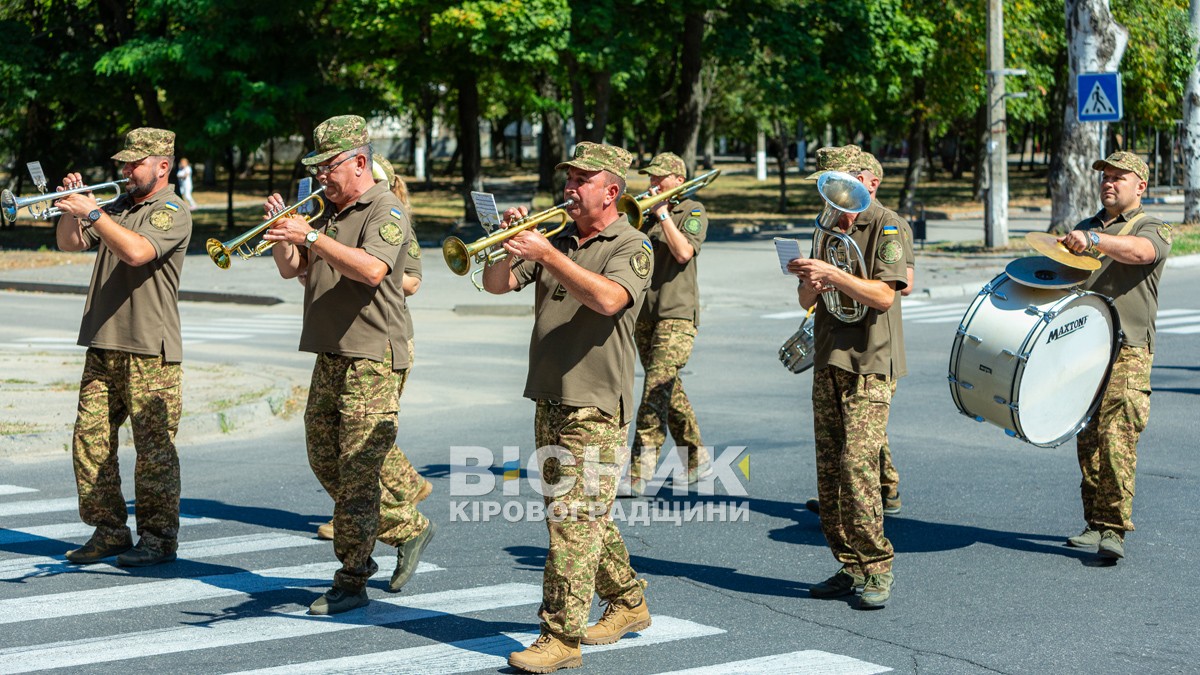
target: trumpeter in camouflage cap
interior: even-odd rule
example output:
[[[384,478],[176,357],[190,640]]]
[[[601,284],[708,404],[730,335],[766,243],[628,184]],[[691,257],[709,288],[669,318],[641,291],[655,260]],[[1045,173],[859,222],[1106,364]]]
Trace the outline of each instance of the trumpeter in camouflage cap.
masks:
[[[343,152],[367,145],[369,138],[365,119],[356,115],[344,115],[331,118],[318,125],[314,131],[315,151],[301,160],[304,165],[311,166],[325,161]]]
[[[677,175],[682,177],[686,177],[686,167],[683,159],[673,153],[665,152],[655,156],[647,166],[639,170],[638,173],[654,176],[658,176]]]
[[[859,164],[859,170],[868,170],[878,178],[882,179],[884,174],[880,163],[875,156],[871,153],[865,151],[861,153]]]
[[[174,132],[155,128],[138,128],[129,132],[126,136],[124,149],[111,157],[112,159],[121,162],[138,162],[150,156],[161,156],[168,157],[174,155]]]
[[[573,159],[561,163],[556,166],[556,170],[570,167],[574,167],[589,171],[608,171],[624,181],[633,156],[625,149],[609,145],[591,142],[581,142],[576,145]]]
[[[846,146],[820,148],[816,151],[817,165],[817,171],[807,177],[808,180],[815,180],[828,171],[841,171],[850,173],[862,170],[861,148],[856,145],[844,145]]]
[[[1107,166],[1135,173],[1143,181],[1148,180],[1148,165],[1139,157],[1133,153],[1125,151],[1118,151],[1111,154],[1103,160],[1098,160],[1093,163],[1092,168],[1096,170],[1102,170]]]

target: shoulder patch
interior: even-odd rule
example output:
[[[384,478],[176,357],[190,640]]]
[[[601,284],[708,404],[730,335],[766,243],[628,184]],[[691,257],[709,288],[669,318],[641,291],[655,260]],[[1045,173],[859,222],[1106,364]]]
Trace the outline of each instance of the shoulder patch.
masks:
[[[683,225],[683,229],[690,234],[698,234],[701,228],[701,222],[699,218],[694,216],[686,219]]]
[[[164,207],[168,209],[173,212],[177,212],[180,208],[179,205],[169,201],[164,203]]]
[[[883,236],[894,235],[899,234],[899,230],[897,226],[888,224],[884,226],[883,231]]]
[[[169,231],[173,226],[173,220],[172,213],[166,209],[161,209],[152,213],[149,219],[152,226],[164,232]]]
[[[878,259],[885,264],[893,264],[900,261],[903,256],[903,247],[897,239],[888,239],[879,246],[877,252]]]
[[[1173,229],[1171,225],[1164,223],[1157,228],[1157,233],[1169,246],[1173,243],[1172,239],[1173,235]]]
[[[393,207],[390,211],[390,215],[395,218],[400,220],[404,219],[404,213],[399,208]]]
[[[631,268],[639,278],[645,278],[649,275],[651,267],[651,255],[644,250],[640,250],[632,255],[630,261]]]
[[[649,254],[653,254],[653,248],[649,241],[645,239],[642,242],[642,246],[645,251]]]
[[[696,217],[703,215],[703,211],[701,209],[697,208],[693,208],[690,213],[691,216]]]
[[[408,250],[408,254],[411,258],[416,259],[421,259],[421,248],[419,244],[416,240],[410,242]]]
[[[380,227],[380,236],[389,244],[394,246],[402,244],[403,239],[403,230],[397,222],[393,221],[389,221]]]

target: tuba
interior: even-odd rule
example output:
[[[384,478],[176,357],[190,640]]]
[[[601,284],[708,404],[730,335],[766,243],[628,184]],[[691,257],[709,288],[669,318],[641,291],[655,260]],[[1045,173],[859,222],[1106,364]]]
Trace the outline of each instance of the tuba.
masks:
[[[229,269],[233,253],[245,260],[261,255],[272,248],[276,242],[272,241],[261,241],[255,247],[250,247],[247,242],[269,229],[277,220],[300,213],[300,208],[310,201],[316,201],[312,214],[303,218],[310,223],[323,213],[325,202],[319,195],[326,189],[322,186],[294,204],[284,208],[270,218],[250,229],[241,235],[224,243],[213,237],[206,242],[206,250],[215,264],[222,269]]]
[[[671,204],[676,204],[691,197],[705,187],[713,183],[721,173],[721,169],[714,169],[679,185],[671,190],[655,194],[647,191],[635,196],[623,195],[618,201],[617,210],[626,215],[631,225],[640,230],[644,223],[644,219],[651,206],[663,200],[669,200]]]
[[[867,266],[860,248],[849,235],[837,229],[837,222],[843,214],[857,214],[867,209],[871,202],[871,195],[865,186],[851,174],[838,171],[827,171],[818,178],[817,189],[825,204],[815,223],[816,228],[813,239],[812,258],[822,257],[830,264],[854,276],[861,276]],[[845,323],[859,322],[866,314],[868,308],[837,289],[822,293],[822,298],[829,313]]]

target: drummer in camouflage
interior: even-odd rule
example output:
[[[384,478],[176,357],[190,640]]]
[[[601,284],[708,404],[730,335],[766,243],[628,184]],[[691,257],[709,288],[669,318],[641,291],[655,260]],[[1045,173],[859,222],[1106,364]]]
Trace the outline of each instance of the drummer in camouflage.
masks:
[[[1141,198],[1147,188],[1148,166],[1136,154],[1120,151],[1094,163],[1092,168],[1101,172],[1100,180],[1102,211],[1083,221],[1059,241],[1071,251],[1093,255],[1101,260],[1101,266],[1082,287],[1113,299],[1124,337],[1097,412],[1077,439],[1077,452],[1082,475],[1081,494],[1086,525],[1082,533],[1066,540],[1072,547],[1097,548],[1100,557],[1114,562],[1125,556],[1124,541],[1126,533],[1133,530],[1132,513],[1138,440],[1148,421],[1151,391],[1150,378],[1154,349],[1159,280],[1172,244],[1172,227],[1142,210]]]

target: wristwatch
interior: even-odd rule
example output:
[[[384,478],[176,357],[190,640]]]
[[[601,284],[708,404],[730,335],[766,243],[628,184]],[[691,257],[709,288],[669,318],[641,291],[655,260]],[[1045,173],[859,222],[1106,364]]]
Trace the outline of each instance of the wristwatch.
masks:
[[[305,247],[310,248],[316,242],[320,235],[320,231],[313,229],[305,235]]]
[[[102,214],[101,210],[97,209],[94,209],[86,215],[86,222],[82,224],[84,229],[90,228],[93,225],[101,218]]]
[[[669,211],[665,211],[658,215],[658,219],[660,222],[664,222],[669,219],[670,215]]]
[[[1100,238],[1097,232],[1092,231],[1088,231],[1089,241],[1090,239],[1090,244],[1088,252],[1093,254],[1098,252],[1097,247],[1100,242]]]

